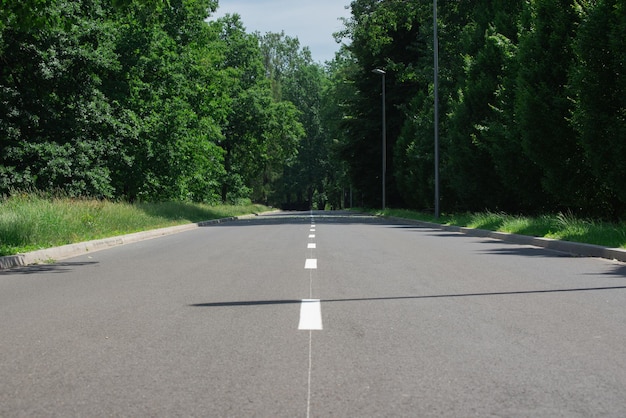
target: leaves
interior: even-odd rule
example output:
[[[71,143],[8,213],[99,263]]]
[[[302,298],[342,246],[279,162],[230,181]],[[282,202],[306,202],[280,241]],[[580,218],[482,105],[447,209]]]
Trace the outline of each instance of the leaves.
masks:
[[[626,10],[618,0],[580,0],[479,0],[471,2],[439,2],[439,42],[440,168],[443,205],[447,210],[572,211],[577,214],[616,218],[626,214],[625,119],[624,36]],[[390,205],[432,208],[434,176],[432,9],[428,2],[356,0],[351,3],[352,17],[336,37],[352,41],[331,66],[336,117],[331,117],[332,135],[338,139],[338,150],[362,205],[380,206],[380,78],[369,73],[374,67],[387,70],[387,138],[393,160],[388,162],[387,190],[395,190]]]
[[[174,199],[213,202],[232,196],[267,200],[271,182],[275,183],[282,166],[293,159],[302,131],[294,105],[273,98],[264,70],[257,35],[247,34],[237,16],[208,23],[204,21],[217,5],[213,0],[119,1],[112,6],[104,1],[44,1],[30,0],[2,8],[0,32],[0,160],[0,194],[23,188],[60,189],[71,195],[150,200]],[[39,20],[38,15],[50,16]]]

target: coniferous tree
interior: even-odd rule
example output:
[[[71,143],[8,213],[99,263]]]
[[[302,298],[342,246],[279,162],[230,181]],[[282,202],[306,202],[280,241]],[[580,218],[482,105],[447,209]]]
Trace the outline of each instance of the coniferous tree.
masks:
[[[584,164],[590,166],[593,174],[600,184],[595,190],[596,194],[591,196],[600,207],[601,214],[615,218],[626,214],[626,63],[623,59],[626,55],[626,43],[624,36],[626,32],[626,8],[623,3],[617,0],[601,0],[596,1],[581,2],[583,18],[574,44],[576,60],[572,74],[572,95],[576,100],[573,112],[573,122],[576,131],[580,136]]]

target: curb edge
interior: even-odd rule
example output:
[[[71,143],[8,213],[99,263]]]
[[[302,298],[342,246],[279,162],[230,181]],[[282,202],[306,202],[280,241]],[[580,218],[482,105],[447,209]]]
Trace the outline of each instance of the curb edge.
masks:
[[[118,246],[161,237],[206,226],[242,219],[252,215],[237,216],[204,221],[200,222],[156,229],[100,239],[70,244],[54,247],[13,255],[0,257],[0,271],[7,269],[51,262],[102,250]]]
[[[529,245],[566,253],[577,256],[603,258],[626,262],[626,250],[619,248],[614,248],[582,243],[530,236],[501,232],[463,227],[443,225],[429,222],[393,217],[386,218],[399,222],[424,226],[431,228],[464,234],[469,236],[490,238],[515,244],[525,245]]]

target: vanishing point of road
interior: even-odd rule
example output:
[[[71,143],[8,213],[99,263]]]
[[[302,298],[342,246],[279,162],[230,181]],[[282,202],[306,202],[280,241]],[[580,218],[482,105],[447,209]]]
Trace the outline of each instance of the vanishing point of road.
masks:
[[[544,249],[452,233],[348,212],[283,212],[214,225],[83,255],[53,263],[0,271],[0,417],[147,416],[266,417],[626,417],[626,264],[603,259],[579,257]]]

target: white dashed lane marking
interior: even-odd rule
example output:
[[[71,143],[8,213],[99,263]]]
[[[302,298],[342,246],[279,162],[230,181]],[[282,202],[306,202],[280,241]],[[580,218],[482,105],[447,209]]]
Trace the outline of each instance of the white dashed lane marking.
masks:
[[[321,303],[319,299],[303,299],[301,305],[300,320],[298,328],[300,330],[322,330]]]
[[[317,259],[310,258],[305,261],[305,269],[309,269],[309,299],[303,299],[301,305],[300,320],[298,330],[309,330],[308,365],[307,400],[306,417],[310,418],[311,402],[311,397],[312,363],[313,359],[312,352],[312,346],[313,330],[322,330],[321,304],[319,299],[312,299],[313,293],[312,289],[313,279],[313,269],[317,269]],[[311,224],[308,238],[311,240],[315,238],[315,222],[313,217],[313,213],[311,210]],[[313,249],[316,249],[316,242],[309,242],[306,248],[310,249],[311,256],[313,256]]]

